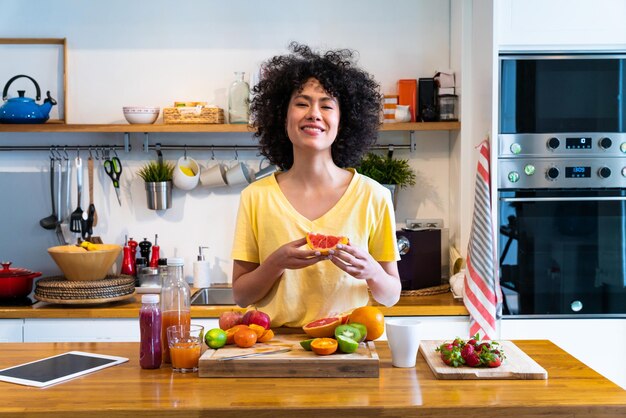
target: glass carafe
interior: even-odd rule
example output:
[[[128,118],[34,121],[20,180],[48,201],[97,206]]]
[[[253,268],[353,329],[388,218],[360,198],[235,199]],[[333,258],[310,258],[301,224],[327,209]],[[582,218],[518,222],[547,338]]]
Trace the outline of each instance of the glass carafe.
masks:
[[[249,120],[249,101],[250,89],[248,83],[244,79],[244,72],[235,72],[235,81],[230,85],[228,99],[228,111],[229,123],[234,124],[247,124]]]
[[[191,317],[190,290],[189,286],[184,278],[183,269],[184,262],[182,258],[167,258],[168,271],[167,276],[164,277],[161,292],[162,329],[163,363],[171,363],[170,353],[167,338],[167,327],[174,325],[182,325],[189,326]]]

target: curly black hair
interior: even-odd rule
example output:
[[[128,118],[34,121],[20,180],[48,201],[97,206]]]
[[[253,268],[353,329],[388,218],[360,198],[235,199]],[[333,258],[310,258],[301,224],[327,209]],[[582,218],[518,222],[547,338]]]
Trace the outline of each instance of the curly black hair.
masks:
[[[263,64],[259,83],[253,89],[253,97],[250,108],[252,117],[252,125],[256,130],[255,137],[259,138],[260,152],[273,164],[284,170],[291,168],[293,161],[293,147],[287,135],[285,125],[289,102],[294,91],[301,91],[306,81],[311,78],[317,79],[329,95],[339,100],[340,120],[337,137],[333,143],[331,150],[334,163],[340,167],[352,167],[359,163],[364,152],[376,141],[382,106],[382,96],[379,84],[366,72],[356,67],[353,61],[354,51],[346,49],[328,51],[322,54],[314,52],[307,46],[293,42],[288,46],[292,53],[287,55],[275,56]]]

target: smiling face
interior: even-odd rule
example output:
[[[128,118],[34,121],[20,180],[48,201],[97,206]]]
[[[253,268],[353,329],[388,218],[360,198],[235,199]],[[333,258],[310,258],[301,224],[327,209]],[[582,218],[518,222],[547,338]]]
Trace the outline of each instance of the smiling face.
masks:
[[[328,94],[318,80],[311,78],[305,82],[301,90],[293,93],[289,104],[286,123],[287,133],[295,148],[312,148],[316,150],[326,150],[330,148],[337,135],[340,118],[340,113],[338,101]]]

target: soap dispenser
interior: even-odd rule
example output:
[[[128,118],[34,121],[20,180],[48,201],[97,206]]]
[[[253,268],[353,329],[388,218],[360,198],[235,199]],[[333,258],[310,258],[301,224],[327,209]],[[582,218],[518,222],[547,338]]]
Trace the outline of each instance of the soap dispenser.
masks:
[[[203,250],[210,248],[208,247],[200,246],[198,255],[197,260],[193,265],[193,288],[206,288],[210,287],[210,267],[209,262],[205,260],[205,256]]]

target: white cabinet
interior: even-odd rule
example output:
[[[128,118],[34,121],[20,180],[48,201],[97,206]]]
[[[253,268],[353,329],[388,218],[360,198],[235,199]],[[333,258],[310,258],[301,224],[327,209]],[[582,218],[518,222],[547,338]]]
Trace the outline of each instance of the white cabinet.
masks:
[[[624,26],[626,19],[626,2],[622,0],[499,0],[494,2],[496,42],[500,51],[535,50],[616,50],[626,48],[626,30]]]
[[[91,318],[83,319],[24,319],[24,342],[138,342],[140,338],[138,318],[117,318],[113,319]],[[192,323],[203,325],[207,330],[218,326],[218,319],[204,319],[192,318]],[[20,326],[20,339],[21,337],[21,324]]]
[[[626,359],[623,354],[623,348],[626,344],[626,319],[506,319],[501,322],[500,338],[504,340],[517,339],[548,339],[599,373],[626,389]]]
[[[0,343],[13,342],[23,342],[23,319],[2,319],[0,322]]]
[[[464,338],[468,335],[469,324],[467,316],[422,316],[416,317],[420,322],[420,335],[422,340],[445,340],[453,338],[457,336]],[[385,332],[380,339],[385,340],[387,339]],[[386,317],[387,321],[398,317]]]

